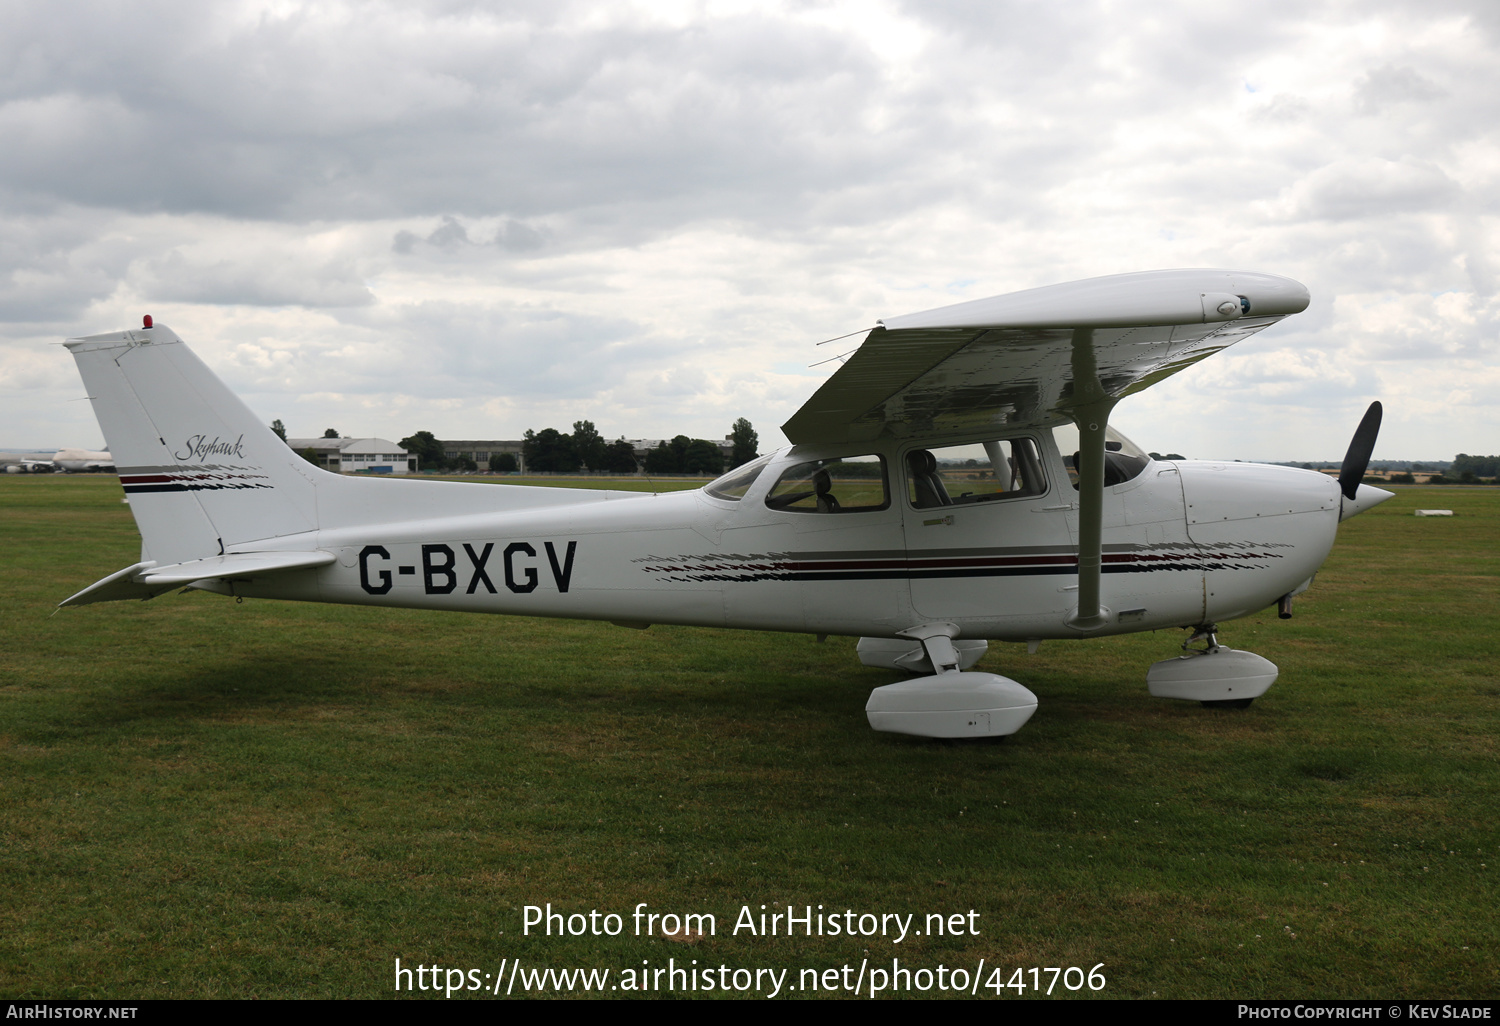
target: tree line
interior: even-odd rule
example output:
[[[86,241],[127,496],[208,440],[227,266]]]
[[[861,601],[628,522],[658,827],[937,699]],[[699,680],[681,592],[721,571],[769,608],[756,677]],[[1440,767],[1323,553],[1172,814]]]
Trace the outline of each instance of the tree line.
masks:
[[[1467,474],[1473,478],[1500,478],[1500,455],[1481,456],[1459,453],[1452,462],[1449,473],[1462,479]]]
[[[713,441],[680,435],[662,441],[645,455],[643,464],[638,460],[633,446],[623,438],[608,443],[590,420],[575,421],[570,435],[552,428],[525,431],[522,444],[525,466],[528,472],[568,473],[583,470],[613,473],[632,474],[643,468],[647,474],[718,474],[757,457],[758,437],[750,422],[743,417],[736,420],[731,430],[732,449],[728,455]]]
[[[564,434],[550,427],[538,431],[528,429],[523,436],[522,451],[527,472],[552,473],[568,473],[583,470],[633,474],[638,469],[633,447],[623,438],[607,443],[590,420],[574,421],[572,434]]]
[[[758,435],[745,417],[735,420],[731,430],[732,449],[728,457],[716,442],[679,435],[647,452],[643,468],[632,445],[623,438],[606,442],[591,420],[574,421],[572,434],[564,434],[552,428],[526,431],[522,443],[522,453],[527,471],[542,473],[571,473],[583,470],[631,475],[642,469],[651,474],[720,474],[758,457]],[[464,456],[448,457],[445,442],[424,429],[400,440],[400,447],[417,458],[420,470],[478,471],[479,467],[475,460]],[[521,467],[514,453],[495,453],[488,459],[488,469],[497,472],[517,472]],[[288,434],[280,418],[272,422],[271,430],[285,442]],[[322,437],[332,439],[343,437],[336,429],[328,428]],[[310,448],[300,454],[316,464],[316,456]]]
[[[679,435],[646,454],[643,467],[632,445],[623,438],[607,442],[590,420],[574,421],[572,433],[563,433],[553,428],[526,431],[521,444],[525,470],[538,473],[573,473],[581,471],[633,474],[642,469],[653,474],[718,474],[757,457],[758,437],[748,419],[738,418],[731,429],[732,449],[727,458],[721,447],[712,441]],[[425,470],[478,470],[478,463],[464,456],[447,457],[445,443],[428,431],[420,431],[399,441],[403,449],[418,457],[418,466]],[[495,453],[489,458],[488,469],[497,472],[516,472],[521,465],[513,453]]]

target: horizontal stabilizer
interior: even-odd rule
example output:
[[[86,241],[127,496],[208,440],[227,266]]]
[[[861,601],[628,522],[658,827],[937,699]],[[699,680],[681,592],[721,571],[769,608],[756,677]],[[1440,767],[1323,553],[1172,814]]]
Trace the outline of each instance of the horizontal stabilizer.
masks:
[[[337,557],[332,553],[319,551],[296,552],[259,552],[227,554],[148,570],[143,574],[144,582],[151,585],[183,586],[200,580],[254,577],[272,573],[323,566],[333,563]]]
[[[99,602],[129,599],[149,599],[168,590],[206,580],[242,579],[327,565],[335,561],[335,554],[321,551],[234,553],[159,567],[151,562],[139,563],[115,573],[63,601],[59,606],[77,606]]]
[[[61,602],[59,606],[76,606],[100,602],[134,599],[147,600],[166,588],[153,590],[139,582],[138,575],[156,564],[148,561],[132,565],[110,575]]]

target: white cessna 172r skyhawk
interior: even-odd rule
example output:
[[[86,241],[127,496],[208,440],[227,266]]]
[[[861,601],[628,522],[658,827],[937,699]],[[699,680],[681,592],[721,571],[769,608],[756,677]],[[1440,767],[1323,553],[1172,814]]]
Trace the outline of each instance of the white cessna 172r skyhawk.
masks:
[[[1260,656],[1217,645],[1215,624],[1279,603],[1283,617],[1330,552],[1339,522],[1391,496],[1360,482],[1379,428],[1378,403],[1358,428],[1340,477],[1267,465],[1154,460],[1107,427],[1114,403],[1308,306],[1308,291],[1290,278],[1236,271],[1167,270],[1113,276],[1039,288],[890,319],[867,332],[857,350],[783,427],[793,445],[740,467],[697,491],[660,494],[343,477],[315,468],[286,446],[164,325],[69,340],[143,539],[141,560],[63,601],[62,606],[152,596],[183,586],[237,596],[605,620],[635,628],[660,623],[858,636],[861,661],[921,676],[874,689],[866,709],[872,728],[935,738],[1013,734],[1035,711],[1037,698],[1018,682],[969,669],[992,639],[1031,642],[1183,627],[1196,628],[1182,655],[1154,664],[1147,678],[1152,695],[1243,707],[1273,683],[1278,669]]]

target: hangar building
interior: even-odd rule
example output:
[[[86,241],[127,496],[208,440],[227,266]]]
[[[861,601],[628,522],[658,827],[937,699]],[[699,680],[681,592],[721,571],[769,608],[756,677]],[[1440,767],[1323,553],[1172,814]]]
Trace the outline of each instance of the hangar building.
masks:
[[[393,474],[406,474],[415,470],[416,457],[411,456],[396,443],[385,439],[340,437],[342,438],[289,438],[286,443],[297,452],[312,451],[316,465],[336,473],[346,473],[358,471]]]

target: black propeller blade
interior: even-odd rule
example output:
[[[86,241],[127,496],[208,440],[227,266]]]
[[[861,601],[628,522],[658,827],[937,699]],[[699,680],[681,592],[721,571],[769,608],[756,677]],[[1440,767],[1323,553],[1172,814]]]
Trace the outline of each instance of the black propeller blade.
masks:
[[[1382,404],[1376,400],[1369,406],[1354,435],[1342,464],[1338,480],[1343,494],[1348,500],[1353,500],[1367,468],[1377,439],[1382,417]]]

